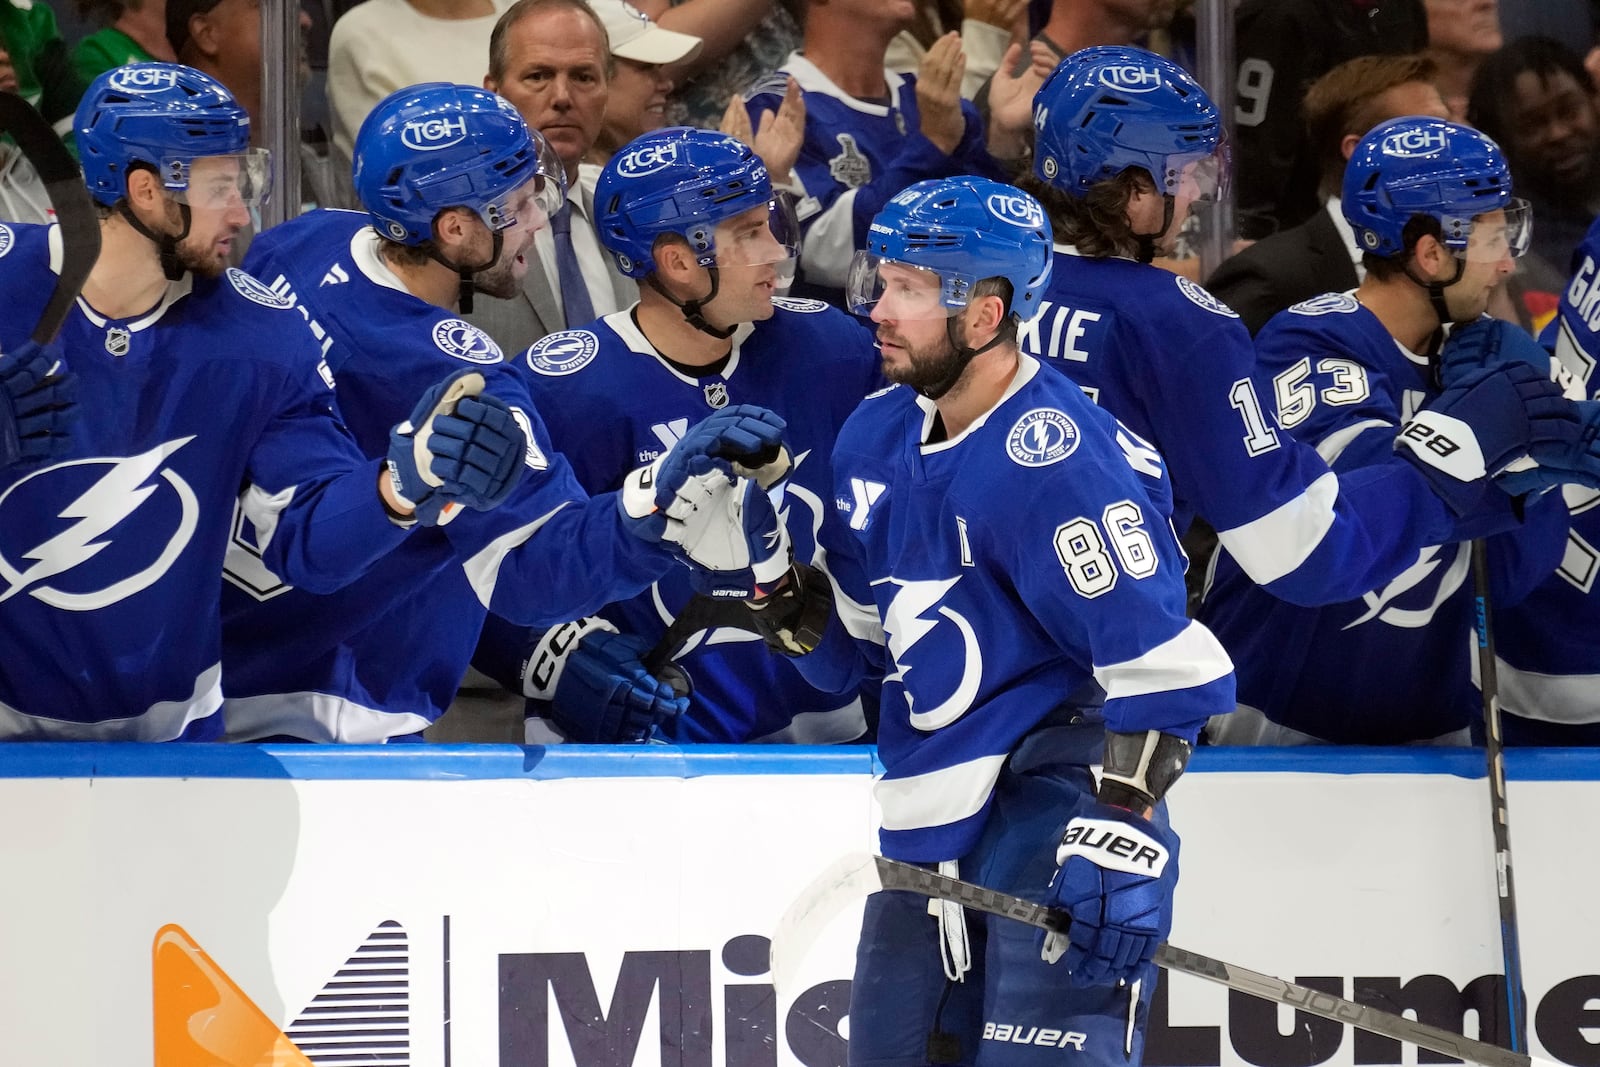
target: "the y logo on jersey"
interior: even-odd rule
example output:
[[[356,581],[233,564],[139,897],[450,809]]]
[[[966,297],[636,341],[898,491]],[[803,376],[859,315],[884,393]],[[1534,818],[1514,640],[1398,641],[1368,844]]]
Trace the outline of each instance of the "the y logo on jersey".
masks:
[[[1401,158],[1412,158],[1432,156],[1448,147],[1448,139],[1443,130],[1435,129],[1404,129],[1392,133],[1384,137],[1380,145],[1380,150],[1384,155]]]
[[[1159,88],[1162,83],[1160,71],[1156,67],[1137,64],[1123,64],[1104,67],[1099,74],[1100,83],[1107,87],[1121,91],[1137,93],[1149,92]]]
[[[468,133],[466,118],[459,116],[453,118],[445,117],[413,120],[405,123],[401,131],[401,141],[404,146],[416,151],[436,151],[451,147],[464,141]]]
[[[1044,223],[1044,216],[1042,208],[1034,198],[1025,194],[993,193],[986,199],[986,207],[993,216],[1002,221],[1027,229],[1040,229]]]
[[[631,179],[643,177],[661,170],[679,161],[679,146],[677,142],[648,144],[625,151],[616,171],[621,177]]]
[[[1013,426],[1007,436],[1007,452],[1014,462],[1027,467],[1039,467],[1053,464],[1069,457],[1078,447],[1080,435],[1075,423],[1063,413],[1054,409],[1034,409],[1024,414]]]
[[[159,582],[188,545],[199,522],[199,500],[189,484],[165,462],[192,439],[192,435],[167,442],[139,455],[71,460],[31,474],[0,494],[0,603],[24,593],[49,606],[67,611],[91,611],[114,604]]]
[[[851,529],[859,531],[865,530],[871,519],[871,511],[888,488],[885,484],[852,476],[849,480],[853,498],[846,507],[839,508],[850,513],[848,525]]]

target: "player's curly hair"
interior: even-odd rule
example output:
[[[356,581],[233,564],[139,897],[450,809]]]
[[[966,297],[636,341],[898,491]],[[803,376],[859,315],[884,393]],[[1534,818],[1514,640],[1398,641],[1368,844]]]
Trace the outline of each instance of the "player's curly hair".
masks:
[[[1134,193],[1139,191],[1154,192],[1154,183],[1143,169],[1128,168],[1116,176],[1096,183],[1081,197],[1069,195],[1030,172],[1019,180],[1018,187],[1034,196],[1043,207],[1049,219],[1057,242],[1073,245],[1082,255],[1094,258],[1124,257],[1137,258],[1142,246],[1127,217],[1127,207]]]

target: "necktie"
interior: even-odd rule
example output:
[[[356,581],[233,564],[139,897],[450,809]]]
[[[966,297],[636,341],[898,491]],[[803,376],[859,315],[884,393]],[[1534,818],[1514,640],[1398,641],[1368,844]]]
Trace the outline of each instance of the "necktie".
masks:
[[[571,240],[571,202],[566,202],[550,221],[555,250],[565,323],[568,329],[587,324],[595,318],[593,307]]]

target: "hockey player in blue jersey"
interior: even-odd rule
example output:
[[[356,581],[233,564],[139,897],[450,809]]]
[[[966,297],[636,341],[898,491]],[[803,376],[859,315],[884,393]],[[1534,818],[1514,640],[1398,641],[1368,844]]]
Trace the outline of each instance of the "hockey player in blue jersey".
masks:
[[[764,164],[742,142],[722,134],[680,127],[646,133],[622,148],[602,172],[596,194],[598,234],[625,273],[640,280],[640,303],[583,327],[548,336],[518,359],[557,449],[569,457],[578,480],[591,494],[614,490],[632,468],[671,446],[691,424],[730,404],[757,403],[783,416],[794,467],[778,493],[800,560],[818,563],[829,536],[822,531],[832,500],[831,449],[846,415],[881,383],[870,335],[851,317],[818,301],[775,296],[780,284],[792,276],[797,240],[792,216],[774,196]],[[617,641],[610,627],[649,648],[665,640],[693,685],[688,711],[665,730],[674,741],[836,743],[859,739],[869,727],[855,684],[840,690],[816,690],[745,627],[742,608],[695,594],[687,573],[681,569],[591,618],[546,633],[530,653],[514,634],[499,634],[501,665],[493,671],[535,699],[529,707],[574,740],[608,741],[549,679],[570,670],[604,672],[596,658]]]
[[[292,582],[326,592],[349,581],[409,539],[417,522],[438,522],[450,503],[489,507],[512,484],[523,445],[509,410],[491,399],[472,400],[472,382],[421,383],[401,399],[391,446],[365,459],[338,418],[332,389],[313,329],[291,299],[227,264],[233,240],[249,220],[248,207],[266,192],[266,155],[249,147],[248,115],[218,82],[175,63],[120,67],[97,78],[82,98],[74,126],[86,180],[103,213],[100,254],[59,337],[87,411],[58,462],[0,470],[0,632],[0,737],[30,739],[206,740],[220,736],[222,688],[219,582],[236,500],[243,486],[256,530],[272,529],[263,559]],[[53,287],[60,237],[52,227],[0,227],[1,351],[20,352]]]
[[[1257,336],[1258,362],[1252,380],[1261,395],[1274,397],[1277,432],[1315,446],[1342,477],[1389,457],[1396,428],[1409,422],[1405,435],[1449,456],[1439,440],[1453,440],[1458,423],[1440,416],[1436,398],[1457,392],[1450,379],[1480,372],[1471,354],[1518,335],[1542,365],[1506,364],[1543,382],[1551,377],[1550,358],[1513,324],[1478,319],[1526,246],[1530,222],[1527,203],[1512,197],[1512,178],[1498,145],[1476,130],[1432,118],[1410,117],[1383,122],[1363,137],[1347,164],[1341,204],[1365,253],[1366,278],[1352,294],[1327,294],[1277,314]],[[1285,604],[1257,589],[1224,552],[1201,614],[1236,659],[1241,707],[1209,731],[1219,744],[1466,742],[1480,702],[1471,687],[1472,523],[1464,523],[1454,537],[1424,546],[1403,572],[1352,599],[1314,609]],[[1523,515],[1520,527],[1485,539],[1495,602],[1508,607],[1557,565],[1565,542],[1567,517],[1560,493],[1537,494],[1563,480],[1563,473],[1521,463],[1498,479]],[[1501,470],[1500,445],[1481,432],[1479,469]],[[1550,405],[1571,409],[1575,427],[1580,407],[1555,398]],[[1478,527],[1504,528],[1491,514]],[[1460,372],[1441,381],[1440,364]]]
[[[1148,264],[1154,254],[1168,252],[1193,203],[1212,195],[1227,176],[1221,116],[1198,84],[1175,64],[1136,47],[1086,48],[1063,60],[1034,98],[1036,141],[1033,174],[1022,186],[1036,193],[1052,220],[1057,241],[1053,275],[1037,316],[1022,326],[1019,347],[1065,373],[1128,428],[1133,440],[1160,453],[1173,481],[1176,526],[1181,535],[1197,513],[1215,528],[1221,545],[1253,580],[1286,601],[1312,605],[1349,599],[1392,579],[1413,564],[1420,548],[1459,537],[1458,515],[1482,510],[1514,527],[1509,498],[1482,477],[1459,479],[1435,454],[1402,437],[1358,471],[1332,472],[1314,450],[1276,427],[1272,417],[1276,396],[1250,376],[1256,356],[1249,335],[1236,314],[1197,284]],[[1498,434],[1527,422],[1524,400],[1498,379],[1483,388],[1433,399],[1480,434]]]
[[[876,323],[885,374],[898,385],[867,399],[847,421],[834,451],[835,505],[851,537],[829,557],[836,617],[828,619],[830,583],[813,569],[796,566],[791,582],[759,602],[773,646],[796,652],[795,665],[820,681],[876,658],[886,667],[879,735],[882,852],[1071,910],[1071,930],[1043,941],[1023,924],[940,907],[907,893],[877,893],[867,901],[850,1006],[850,1062],[877,1065],[1056,1063],[1069,1043],[1076,1062],[1119,1066],[1140,1062],[1155,948],[1170,929],[1178,845],[1163,804],[1205,719],[1234,701],[1228,656],[1205,628],[1185,617],[1184,557],[1169,526],[1170,493],[1159,458],[1126,435],[1072,383],[1016,348],[1016,330],[1035,309],[1051,275],[1050,229],[1039,203],[1013,187],[973,177],[919,182],[895,197],[874,221],[851,273],[850,306]],[[1091,712],[1071,699],[1093,681],[1105,689],[1103,709]],[[1089,765],[1104,760],[1098,786]]]
[[[588,497],[552,444],[521,376],[504,363],[496,343],[458,315],[458,297],[475,288],[504,297],[519,287],[534,234],[564,197],[560,167],[510,103],[480,88],[428,82],[392,93],[371,112],[356,137],[354,185],[368,212],[317,211],[282,224],[255,239],[246,262],[277,292],[292,292],[323,330],[340,406],[362,451],[381,455],[400,398],[452,368],[471,367],[510,408],[526,439],[523,479],[494,514],[469,514],[416,536],[364,579],[332,596],[320,596],[262,566],[254,547],[240,539],[230,556],[226,599],[229,737],[360,742],[414,739],[447,708],[466,669],[488,608],[527,625],[554,625],[636,592],[677,564],[669,546],[688,535],[641,522],[651,507],[620,511],[619,493]],[[782,422],[735,406],[685,431],[675,447],[633,473],[635,493],[669,499],[692,476],[718,476],[690,461],[713,450],[749,451],[776,445]],[[624,656],[611,689],[600,693],[575,671],[568,680],[599,713],[624,715],[638,733],[682,707],[672,692]]]

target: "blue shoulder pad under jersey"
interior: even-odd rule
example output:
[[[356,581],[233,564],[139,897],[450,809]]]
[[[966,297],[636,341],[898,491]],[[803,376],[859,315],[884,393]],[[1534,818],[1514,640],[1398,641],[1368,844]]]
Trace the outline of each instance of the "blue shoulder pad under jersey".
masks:
[[[1162,730],[1193,739],[1205,718],[1233,706],[1233,682],[1227,657],[1207,630],[1184,617],[1184,561],[1161,504],[1149,495],[1137,472],[1151,461],[1118,441],[1115,421],[1088,402],[1074,385],[1027,358],[1006,397],[986,416],[952,440],[924,446],[932,404],[899,386],[869,400],[850,418],[835,450],[835,504],[853,537],[855,584],[841,578],[842,592],[875,608],[888,658],[878,744],[887,772],[879,788],[885,854],[920,861],[963,854],[976,839],[988,806],[974,812],[973,798],[986,798],[1008,753],[1070,696],[1098,684],[1105,693],[1103,714],[1109,728],[1125,731]],[[873,634],[857,620],[856,633]]]
[[[1570,529],[1560,564],[1519,605],[1497,606],[1495,618],[1500,705],[1508,713],[1505,729],[1508,743],[1551,744],[1593,744],[1600,740],[1600,666],[1595,653],[1600,641],[1600,492],[1568,485],[1562,490],[1570,515]],[[1574,256],[1575,272],[1561,300],[1558,314],[1542,336],[1563,367],[1582,383],[1585,397],[1600,400],[1600,376],[1595,370],[1600,354],[1600,226],[1592,226]]]
[[[1223,544],[1256,580],[1281,597],[1299,603],[1323,603],[1357,594],[1403,571],[1423,545],[1445,539],[1456,530],[1450,512],[1406,461],[1390,457],[1364,473],[1357,485],[1331,472],[1315,452],[1281,431],[1271,419],[1276,395],[1253,374],[1257,352],[1237,315],[1197,284],[1154,267],[1116,258],[1091,259],[1058,250],[1040,314],[1022,328],[1019,345],[1072,378],[1094,399],[1159,450],[1172,476],[1178,530],[1197,514],[1207,518]]]
[[[274,566],[310,585],[330,589],[353,578],[406,535],[386,519],[377,495],[378,464],[365,461],[338,420],[316,342],[304,321],[275,291],[242,271],[230,269],[221,278],[184,278],[168,285],[155,307],[126,318],[106,318],[80,298],[59,335],[67,361],[80,380],[80,404],[93,415],[77,424],[67,456],[48,466],[0,471],[0,564],[10,647],[0,663],[0,737],[126,740],[207,739],[220,734],[220,630],[217,582],[241,486],[279,531],[266,551]],[[7,227],[1,236],[0,290],[18,295],[22,316],[0,315],[0,350],[17,343],[33,327],[34,297],[49,293],[55,279],[54,243],[44,228]]]
[[[1453,540],[1421,547],[1405,569],[1355,599],[1314,609],[1288,605],[1255,587],[1226,555],[1219,556],[1214,583],[1201,613],[1236,660],[1241,703],[1294,730],[1333,742],[1383,744],[1432,739],[1464,728],[1478,703],[1471,689],[1467,634],[1472,624],[1471,544]],[[1403,349],[1373,313],[1346,295],[1329,295],[1280,313],[1258,336],[1257,390],[1277,398],[1276,419],[1280,432],[1317,447],[1349,487],[1390,458],[1395,429],[1437,394],[1428,360]],[[1528,506],[1526,527],[1488,539],[1492,572],[1502,603],[1519,598],[1558,554],[1564,516],[1544,501]]]
[[[664,360],[626,311],[610,315],[584,329],[565,331],[542,339],[517,358],[541,410],[547,413],[554,447],[571,456],[579,482],[592,493],[615,489],[627,472],[669,450],[690,426],[728,404],[755,403],[779,413],[787,422],[785,436],[796,466],[776,494],[799,559],[818,563],[837,534],[831,522],[831,450],[839,429],[861,398],[882,384],[871,336],[856,320],[818,301],[778,297],[772,318],[739,329],[728,362],[716,373],[692,378]],[[720,626],[695,638],[678,660],[696,686],[691,709],[676,726],[677,740],[728,742],[759,740],[833,742],[857,739],[865,727],[855,687],[814,689],[785,659],[771,655],[752,632]],[[655,642],[688,602],[692,591],[685,572],[675,568],[645,592],[612,605],[603,613],[623,630]]]
[[[408,417],[418,395],[466,363],[483,373],[487,389],[510,405],[528,440],[524,476],[506,502],[491,512],[465,511],[446,526],[420,530],[365,581],[335,597],[314,597],[290,588],[256,564],[250,543],[236,544],[229,565],[230,722],[278,722],[288,701],[299,718],[311,707],[333,740],[376,740],[417,731],[445,709],[470,658],[487,607],[529,623],[549,624],[593,611],[608,600],[635,592],[670,564],[665,552],[629,535],[618,521],[614,499],[591,500],[580,488],[564,458],[555,452],[524,383],[486,334],[454,313],[413,296],[382,258],[380,240],[360,213],[319,211],[288,221],[256,239],[249,262],[291,298],[327,337],[340,403],[361,448],[370,457],[386,456],[391,426]],[[337,706],[330,710],[307,694],[336,694]],[[256,698],[259,715],[246,716],[246,701]]]

